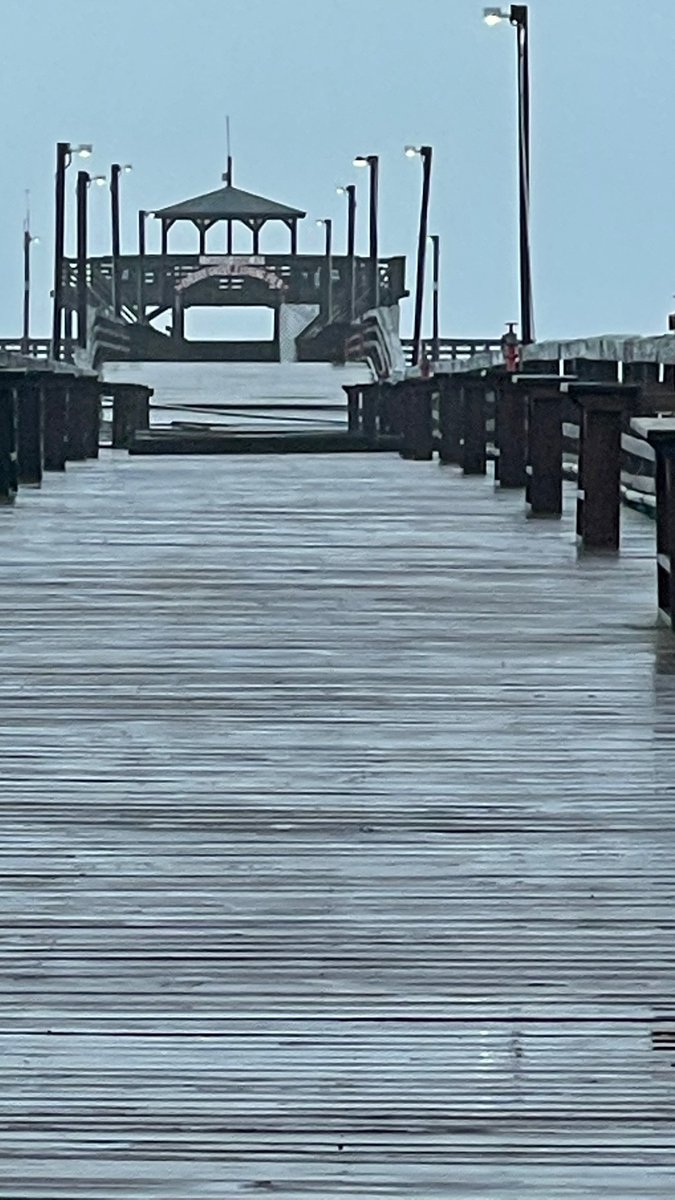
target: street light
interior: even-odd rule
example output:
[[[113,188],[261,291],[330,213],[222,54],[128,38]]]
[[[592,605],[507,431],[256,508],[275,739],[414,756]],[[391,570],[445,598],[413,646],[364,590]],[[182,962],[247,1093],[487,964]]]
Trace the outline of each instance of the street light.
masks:
[[[374,308],[379,306],[380,290],[378,254],[378,201],[379,179],[379,155],[357,155],[352,162],[355,167],[362,168],[368,167],[370,171],[369,222],[369,251],[371,270],[371,295]]]
[[[77,316],[78,320],[77,341],[79,349],[85,349],[87,344],[87,321],[88,293],[87,272],[88,250],[87,192],[90,185],[103,186],[107,178],[103,175],[90,176],[87,171],[79,171],[77,178]]]
[[[112,305],[115,316],[119,316],[121,312],[121,302],[119,292],[120,226],[120,200],[119,181],[121,173],[128,174],[133,170],[132,164],[128,163],[121,165],[115,162],[111,167],[110,187],[111,199],[112,253]]]
[[[437,364],[440,360],[439,317],[440,260],[440,238],[438,234],[431,234],[428,239],[432,246],[433,256],[432,261],[433,265],[432,320],[432,361]]]
[[[423,174],[419,226],[415,300],[412,360],[413,365],[417,365],[420,359],[425,273],[425,268],[432,161],[433,150],[431,146],[426,145],[418,147],[409,145],[405,147],[405,155],[411,158],[420,157],[422,162]]]
[[[350,322],[354,323],[355,317],[355,244],[356,222],[356,186],[352,184],[337,187],[337,193],[347,197],[347,249],[349,277],[349,302]]]
[[[333,313],[333,291],[332,268],[332,229],[333,223],[331,218],[317,220],[316,225],[325,229],[325,290],[326,304],[327,324],[332,323]]]
[[[30,218],[29,193],[26,192],[26,214],[24,222],[23,239],[24,284],[23,303],[22,352],[27,356],[30,352],[30,298],[31,276],[31,246],[39,243],[40,239],[30,233]]]
[[[529,11],[527,5],[513,4],[508,11],[497,8],[485,8],[483,14],[485,22],[492,27],[507,20],[516,30],[517,34],[518,123],[519,222],[519,266],[520,282],[521,338],[524,345],[534,342],[534,312],[531,265],[530,214],[530,78],[529,55]]]
[[[61,355],[62,303],[63,285],[63,269],[65,234],[65,173],[75,154],[83,159],[91,157],[93,150],[92,144],[82,144],[74,145],[64,142],[58,142],[56,149],[54,266],[52,331],[51,348],[51,357],[57,361]]]

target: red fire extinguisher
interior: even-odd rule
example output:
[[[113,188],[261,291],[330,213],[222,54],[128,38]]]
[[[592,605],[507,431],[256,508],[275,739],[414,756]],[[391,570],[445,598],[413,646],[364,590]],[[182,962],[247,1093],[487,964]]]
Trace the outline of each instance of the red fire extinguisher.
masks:
[[[502,351],[507,371],[512,372],[517,371],[520,365],[520,344],[515,329],[515,322],[510,322],[507,326],[507,331],[503,336],[501,340]]]

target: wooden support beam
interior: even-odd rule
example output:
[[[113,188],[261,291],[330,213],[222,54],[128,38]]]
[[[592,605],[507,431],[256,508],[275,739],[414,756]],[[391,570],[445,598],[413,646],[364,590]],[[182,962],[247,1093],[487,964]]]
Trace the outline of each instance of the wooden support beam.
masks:
[[[37,377],[29,375],[23,382],[19,383],[16,390],[17,404],[17,467],[19,484],[34,486],[40,486],[42,481],[44,457],[43,411],[43,396],[41,384]]]
[[[12,382],[0,380],[0,505],[13,504],[18,486],[17,463],[17,409],[16,390]]]
[[[625,415],[636,403],[640,389],[636,387],[613,384],[592,383],[564,384],[560,386],[580,408],[579,469],[577,495],[577,538],[583,549],[617,552],[620,544],[621,473],[621,435]]]
[[[504,374],[496,383],[496,404],[495,408],[496,440],[498,456],[495,468],[495,481],[500,488],[509,489],[525,488],[527,483],[528,437],[527,428],[527,395],[522,387],[514,385],[513,376]]]
[[[462,459],[462,382],[459,376],[442,374],[437,377],[439,392],[439,458],[442,463],[461,465]]]
[[[62,471],[66,468],[67,454],[67,430],[68,426],[67,413],[69,400],[67,379],[56,374],[43,380],[44,432],[44,471]]]
[[[433,458],[434,443],[432,415],[432,388],[431,381],[424,379],[409,380],[404,388],[403,401],[403,438],[401,452],[402,457],[418,461],[427,461]]]
[[[468,378],[463,379],[462,392],[462,446],[461,463],[464,475],[486,475],[486,387],[484,378]]]
[[[513,386],[524,388],[528,399],[528,475],[526,501],[528,515],[532,517],[558,517],[562,516],[563,452],[561,378],[556,376],[534,376],[520,375],[513,378],[518,381]]]
[[[632,430],[651,444],[654,448],[656,456],[656,488],[657,510],[656,534],[657,582],[657,601],[660,618],[675,631],[675,418],[641,417],[631,421]]]

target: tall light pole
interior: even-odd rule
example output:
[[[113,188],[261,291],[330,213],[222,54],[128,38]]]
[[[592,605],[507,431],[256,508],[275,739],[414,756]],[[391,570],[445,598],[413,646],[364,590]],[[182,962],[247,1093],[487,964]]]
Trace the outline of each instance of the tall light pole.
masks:
[[[325,287],[327,323],[330,324],[333,318],[333,291],[332,268],[332,219],[326,218],[317,221],[317,225],[325,228],[325,273],[326,283]]]
[[[155,213],[142,210],[138,211],[138,287],[137,310],[137,319],[139,323],[145,323],[145,267],[146,245],[146,218],[154,218]]]
[[[439,315],[440,264],[440,235],[433,234],[429,236],[432,248],[433,283],[432,302],[432,361],[437,364],[440,360]]]
[[[527,5],[513,4],[508,11],[497,8],[484,8],[484,21],[492,27],[506,20],[516,29],[517,39],[518,129],[519,219],[519,252],[521,335],[523,344],[531,344],[535,339],[531,257],[530,218],[530,77],[529,54],[529,11]]]
[[[53,301],[51,356],[57,361],[61,355],[61,344],[64,248],[65,240],[65,174],[74,154],[86,159],[91,156],[93,149],[92,144],[82,144],[74,146],[65,142],[58,142],[56,149],[55,206],[54,273],[52,297]]]
[[[115,163],[111,165],[110,185],[111,205],[112,259],[111,281],[112,285],[112,305],[115,316],[119,316],[121,312],[121,300],[119,282],[120,234],[120,189],[119,182],[121,173],[128,173],[133,169],[130,163],[122,165]]]
[[[77,341],[79,349],[85,349],[87,344],[87,324],[88,292],[87,270],[88,254],[88,233],[87,204],[88,188],[92,182],[102,187],[106,181],[105,176],[99,175],[92,177],[85,171],[79,171],[77,178],[77,301],[78,335]]]
[[[371,275],[371,300],[374,307],[378,307],[380,299],[378,228],[379,159],[378,155],[359,156],[353,159],[353,165],[361,168],[368,166],[370,173],[369,216],[369,251]]]
[[[423,175],[418,238],[416,279],[412,360],[413,365],[417,365],[420,360],[425,274],[426,250],[428,234],[428,219],[433,147],[425,145],[420,147],[408,146],[404,150],[408,157],[420,157],[422,162]]]
[[[23,232],[23,255],[24,277],[23,300],[22,347],[22,353],[26,355],[30,354],[30,301],[31,279],[31,248],[33,244],[39,243],[39,239],[30,233],[30,218],[29,193],[26,191],[26,213]]]
[[[352,184],[337,187],[337,194],[347,196],[347,248],[349,279],[349,306],[350,322],[353,323],[355,319],[355,246],[356,224],[356,186]]]

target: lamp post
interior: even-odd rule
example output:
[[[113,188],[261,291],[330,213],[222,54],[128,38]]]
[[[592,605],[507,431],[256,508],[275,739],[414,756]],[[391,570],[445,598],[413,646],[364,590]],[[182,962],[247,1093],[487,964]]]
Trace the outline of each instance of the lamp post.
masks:
[[[439,313],[440,263],[440,238],[438,234],[433,234],[428,237],[432,247],[433,282],[432,303],[432,361],[437,364],[440,360]]]
[[[87,280],[88,236],[87,203],[88,188],[92,182],[102,187],[106,181],[105,176],[99,175],[92,177],[85,171],[79,171],[77,178],[77,301],[78,335],[77,341],[79,349],[85,349],[87,342],[87,316],[88,284]]]
[[[427,145],[419,147],[407,146],[404,151],[408,157],[420,157],[422,161],[423,176],[418,239],[416,281],[412,359],[413,365],[417,365],[420,361],[426,253],[432,160],[432,147]]]
[[[347,196],[347,248],[349,279],[349,306],[350,322],[353,323],[355,319],[355,245],[356,223],[356,186],[352,184],[337,187],[337,194]]]
[[[112,269],[111,273],[112,293],[112,305],[115,316],[119,316],[121,312],[121,303],[119,283],[120,233],[120,191],[119,182],[121,173],[128,173],[133,169],[130,163],[122,165],[115,163],[111,167],[110,183],[111,205],[112,255]]]
[[[154,218],[155,213],[139,209],[138,216],[138,278],[137,319],[139,323],[145,323],[145,267],[146,245],[146,218]]]
[[[516,29],[517,39],[518,125],[519,220],[519,253],[521,336],[523,344],[529,344],[534,341],[534,312],[531,265],[530,213],[530,78],[529,55],[529,11],[527,5],[513,4],[508,11],[497,8],[484,8],[484,21],[492,27],[506,20]]]
[[[373,307],[378,307],[380,298],[380,287],[378,257],[379,253],[378,242],[378,203],[379,181],[379,156],[375,155],[364,156],[360,155],[353,159],[353,165],[360,168],[368,167],[370,172],[369,219],[369,253],[371,269],[371,295]]]
[[[65,173],[75,154],[83,158],[89,158],[94,150],[91,144],[82,144],[74,146],[65,142],[58,142],[56,149],[55,206],[54,274],[52,297],[53,303],[51,353],[53,359],[58,360],[61,355],[61,340],[64,248],[65,236]]]
[[[326,284],[325,288],[327,323],[330,324],[333,318],[333,291],[332,268],[332,220],[331,218],[317,220],[317,226],[323,226],[325,230],[325,270]]]
[[[39,238],[32,235],[30,231],[30,211],[28,201],[28,193],[26,193],[27,201],[23,233],[23,255],[24,277],[23,302],[22,345],[22,353],[26,355],[30,354],[30,301],[31,279],[31,245],[39,243]]]

